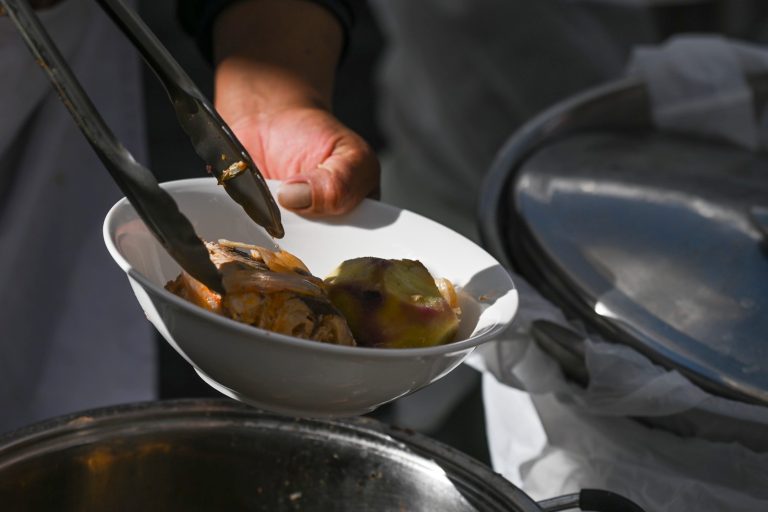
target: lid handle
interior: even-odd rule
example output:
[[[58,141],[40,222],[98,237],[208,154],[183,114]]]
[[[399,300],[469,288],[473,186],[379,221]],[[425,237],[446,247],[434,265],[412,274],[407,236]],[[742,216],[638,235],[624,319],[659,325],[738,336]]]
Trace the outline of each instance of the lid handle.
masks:
[[[594,489],[582,489],[579,493],[561,496],[545,500],[538,502],[539,507],[545,512],[555,512],[574,509],[578,508],[583,511],[602,512],[645,512],[642,508],[629,499],[610,491]]]

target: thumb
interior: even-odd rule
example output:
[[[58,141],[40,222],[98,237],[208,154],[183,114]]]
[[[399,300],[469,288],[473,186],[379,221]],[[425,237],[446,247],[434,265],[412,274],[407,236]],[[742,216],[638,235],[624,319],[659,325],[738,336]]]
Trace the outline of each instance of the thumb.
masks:
[[[349,141],[338,143],[332,154],[316,167],[286,180],[278,191],[278,200],[282,206],[302,214],[315,216],[340,215],[349,212],[366,197],[377,192],[379,185],[380,168],[378,160],[370,147],[361,139],[356,137]]]

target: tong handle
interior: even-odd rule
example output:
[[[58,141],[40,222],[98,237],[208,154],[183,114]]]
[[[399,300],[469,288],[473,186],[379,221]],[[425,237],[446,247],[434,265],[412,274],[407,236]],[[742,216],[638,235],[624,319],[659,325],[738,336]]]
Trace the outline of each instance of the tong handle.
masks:
[[[141,19],[134,11],[128,8],[119,0],[96,0],[105,12],[120,29],[142,56],[162,83],[169,94],[183,93],[185,98],[190,101],[205,102],[205,98],[183,69]]]
[[[284,234],[279,209],[262,175],[246,150],[228,126],[182,68],[137,14],[130,9],[120,0],[96,0],[99,4],[136,48],[163,85],[173,105],[179,124],[189,137],[196,152],[204,160],[209,170],[225,188],[230,197],[243,207],[249,217],[263,227],[274,237],[281,238]],[[234,167],[240,167],[240,172],[233,177],[229,172]]]
[[[160,187],[152,173],[136,161],[130,153],[117,139],[98,112],[26,0],[0,0],[12,21],[19,30],[32,53],[48,75],[53,86],[80,129],[121,190],[129,200],[141,218],[164,247],[183,269],[212,289],[222,292],[221,278],[216,268],[210,260],[207,250],[187,218],[181,213],[172,197]]]

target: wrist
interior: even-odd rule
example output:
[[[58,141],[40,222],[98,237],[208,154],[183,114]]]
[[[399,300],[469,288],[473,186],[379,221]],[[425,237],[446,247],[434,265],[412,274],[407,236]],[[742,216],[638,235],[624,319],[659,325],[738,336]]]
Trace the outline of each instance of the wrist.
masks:
[[[330,111],[331,107],[329,96],[312,85],[284,68],[263,63],[257,63],[233,57],[221,60],[215,74],[215,88],[214,102],[217,110],[228,123],[236,123],[246,118],[251,122],[257,122],[261,119],[266,119],[278,112],[290,109],[318,109]]]
[[[335,70],[341,49],[343,34],[337,19],[323,8],[304,0],[249,0],[236,3],[219,16],[214,27],[215,81],[215,103],[224,118],[237,119],[245,115],[268,116],[271,112],[294,108],[317,108],[330,110]]]

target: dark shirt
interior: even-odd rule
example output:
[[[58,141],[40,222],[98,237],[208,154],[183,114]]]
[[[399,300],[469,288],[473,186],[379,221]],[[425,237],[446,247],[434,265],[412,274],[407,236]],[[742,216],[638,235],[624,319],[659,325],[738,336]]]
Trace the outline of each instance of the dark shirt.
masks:
[[[208,61],[212,61],[212,29],[216,18],[224,9],[240,0],[179,0],[177,4],[177,10],[180,21],[185,31],[194,37],[202,53]],[[343,48],[346,48],[350,30],[354,20],[354,12],[352,6],[352,2],[361,0],[305,0],[313,2],[326,8],[339,20],[344,33],[344,41]]]

